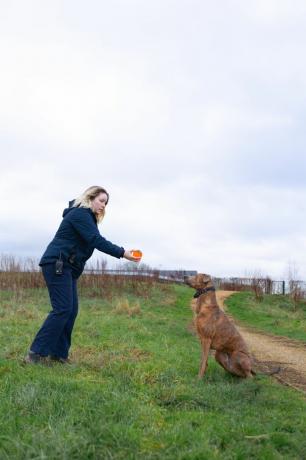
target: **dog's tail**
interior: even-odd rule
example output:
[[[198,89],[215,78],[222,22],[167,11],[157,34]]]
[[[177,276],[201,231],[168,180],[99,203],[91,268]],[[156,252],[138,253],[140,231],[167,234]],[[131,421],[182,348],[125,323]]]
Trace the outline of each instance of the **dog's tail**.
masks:
[[[279,366],[274,368],[267,371],[263,371],[264,375],[271,376],[277,374],[281,371],[281,367]],[[257,375],[256,371],[253,369],[252,368],[251,373],[253,376]]]
[[[276,368],[270,370],[269,372],[265,372],[265,375],[269,375],[269,376],[277,374],[281,371],[281,367],[279,365],[278,367],[274,367]]]

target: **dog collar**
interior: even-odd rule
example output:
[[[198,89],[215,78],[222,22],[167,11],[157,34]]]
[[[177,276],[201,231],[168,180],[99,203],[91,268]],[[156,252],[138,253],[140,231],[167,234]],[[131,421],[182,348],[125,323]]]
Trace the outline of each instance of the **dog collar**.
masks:
[[[209,288],[204,288],[197,290],[195,294],[194,293],[194,298],[198,298],[201,295],[206,293],[210,291],[215,291],[215,288],[213,287],[207,287]]]

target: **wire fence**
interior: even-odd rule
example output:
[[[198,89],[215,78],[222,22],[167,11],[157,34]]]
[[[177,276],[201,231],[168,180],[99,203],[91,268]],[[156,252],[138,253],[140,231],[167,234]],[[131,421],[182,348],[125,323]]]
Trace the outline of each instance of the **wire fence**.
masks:
[[[254,290],[254,288],[258,288],[265,294],[280,294],[284,295],[290,292],[289,285],[285,280],[272,280],[269,278],[241,278],[235,277],[233,278],[214,278],[214,283],[217,288],[227,290],[243,291],[248,290]]]
[[[129,268],[125,269],[101,269],[89,268],[84,270],[84,274],[101,275],[126,276],[136,277],[151,278],[155,279],[162,282],[170,282],[183,283],[186,276],[192,276],[197,274],[197,271],[193,270],[166,270]]]
[[[306,282],[301,280],[272,280],[269,278],[214,278],[214,283],[217,288],[227,290],[234,290],[238,291],[247,290],[254,290],[258,289],[264,294],[276,294],[283,295],[295,293],[297,295],[304,298],[306,297]]]
[[[283,295],[298,291],[301,297],[306,297],[306,282],[301,280],[273,280],[269,278],[260,278],[226,277],[222,278],[216,277],[212,277],[213,281],[216,288],[225,290],[242,291],[258,290],[265,294],[276,294]],[[99,274],[119,276],[134,276],[146,278],[146,277],[153,278],[161,282],[169,282],[184,283],[184,277],[196,275],[198,272],[195,270],[142,270],[134,269],[114,270],[104,269],[106,270],[86,269],[84,273],[91,274]]]

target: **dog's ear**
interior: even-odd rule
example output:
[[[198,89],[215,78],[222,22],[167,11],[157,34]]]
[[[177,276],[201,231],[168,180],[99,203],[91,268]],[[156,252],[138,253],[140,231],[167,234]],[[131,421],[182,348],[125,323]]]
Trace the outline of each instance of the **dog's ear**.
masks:
[[[207,283],[211,281],[211,276],[207,274],[203,274],[202,277],[203,275],[203,283]]]

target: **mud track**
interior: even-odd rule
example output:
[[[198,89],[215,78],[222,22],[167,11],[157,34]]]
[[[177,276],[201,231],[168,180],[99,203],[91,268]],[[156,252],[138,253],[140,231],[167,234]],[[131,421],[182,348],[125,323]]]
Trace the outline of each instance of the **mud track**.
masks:
[[[303,342],[290,339],[281,336],[277,336],[259,331],[241,324],[235,319],[228,315],[235,323],[240,332],[244,338],[254,359],[255,371],[267,374],[272,374],[273,378],[284,384],[306,393],[306,346]],[[219,307],[226,310],[224,303],[225,299],[234,293],[233,291],[216,291]]]

